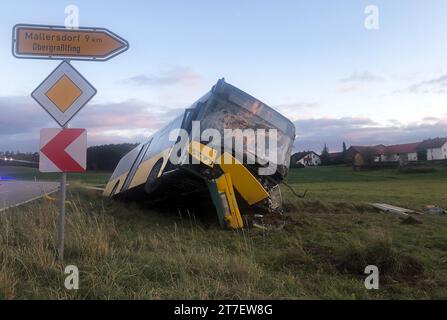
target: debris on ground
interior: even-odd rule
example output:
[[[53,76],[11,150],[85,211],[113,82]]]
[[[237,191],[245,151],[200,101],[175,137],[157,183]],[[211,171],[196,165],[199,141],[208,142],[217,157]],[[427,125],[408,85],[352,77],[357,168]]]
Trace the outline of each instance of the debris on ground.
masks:
[[[414,210],[403,208],[387,204],[381,203],[372,203],[374,204],[370,204],[375,208],[384,212],[387,212],[396,214],[404,216],[408,216],[411,214],[423,214]]]
[[[260,225],[256,223],[254,223],[253,226],[255,228],[261,229],[261,230],[265,231],[269,230],[264,226]]]
[[[83,190],[84,189],[91,193],[95,196],[96,196],[100,197],[103,193],[105,189],[100,187],[88,186],[83,186]]]
[[[414,216],[409,216],[406,218],[402,218],[401,224],[404,225],[412,225],[423,224],[423,221],[421,219]]]
[[[427,205],[426,208],[426,212],[429,214],[436,215],[440,215],[447,214],[447,210],[444,209],[438,206],[434,205]]]
[[[274,213],[270,214],[271,213],[262,215],[260,214],[249,215],[245,215],[246,224],[254,228],[260,229],[265,231],[270,230],[280,231],[286,226],[287,222],[287,217],[281,214]]]

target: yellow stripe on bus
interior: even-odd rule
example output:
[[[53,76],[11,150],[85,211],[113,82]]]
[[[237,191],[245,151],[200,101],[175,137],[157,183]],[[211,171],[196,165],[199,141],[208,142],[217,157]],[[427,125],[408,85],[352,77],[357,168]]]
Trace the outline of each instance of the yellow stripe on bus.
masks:
[[[218,155],[216,150],[212,148],[202,144],[196,141],[192,141],[189,146],[189,153],[196,159],[200,161],[211,168],[213,168],[214,164],[216,161],[217,155]]]
[[[141,185],[146,184],[148,178],[150,173],[151,172],[153,167],[158,161],[158,160],[163,159],[164,162],[162,167],[161,167],[160,171],[164,171],[163,170],[167,163],[167,159],[169,158],[170,150],[169,148],[161,153],[141,163],[134,176],[129,186],[129,189],[140,186]]]
[[[119,181],[119,184],[115,192],[115,194],[118,194],[123,186],[123,185],[128,174],[128,172],[125,173],[112,181],[109,181],[103,194],[104,197],[110,197],[113,190],[118,181]]]
[[[262,185],[251,173],[246,167],[231,155],[227,153],[224,153],[217,162],[223,170],[225,174],[230,174],[232,179],[233,184],[235,188],[248,204],[251,205],[255,204],[269,197],[268,193]],[[227,162],[223,160],[231,159],[233,164],[224,164]]]
[[[225,219],[229,227],[233,229],[239,229],[244,227],[244,225],[236,199],[235,194],[233,187],[233,182],[230,174],[223,174],[220,178],[216,180],[217,187],[219,193],[224,193],[229,207],[229,212],[226,212]]]
[[[206,165],[212,168],[216,164],[220,165],[225,174],[230,174],[234,187],[249,205],[255,204],[269,197],[268,193],[262,185],[251,173],[247,168],[230,154],[229,153],[225,153],[216,160],[217,156],[217,151],[214,149],[199,143],[200,142],[193,141],[190,145],[189,150],[190,154],[197,159],[202,161]]]

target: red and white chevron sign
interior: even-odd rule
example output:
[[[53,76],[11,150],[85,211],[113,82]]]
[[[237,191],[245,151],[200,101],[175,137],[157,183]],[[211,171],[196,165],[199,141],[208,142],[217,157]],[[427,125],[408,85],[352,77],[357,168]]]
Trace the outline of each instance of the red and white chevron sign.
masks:
[[[41,129],[41,143],[39,167],[40,172],[46,173],[63,172],[86,172],[87,144],[87,131],[84,129]]]

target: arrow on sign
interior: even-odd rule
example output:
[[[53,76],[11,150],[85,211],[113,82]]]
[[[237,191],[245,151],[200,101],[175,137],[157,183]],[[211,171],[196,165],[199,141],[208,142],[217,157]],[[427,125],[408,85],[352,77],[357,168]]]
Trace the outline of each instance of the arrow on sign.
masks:
[[[40,172],[85,172],[86,170],[87,133],[85,129],[43,129],[41,133]]]
[[[60,59],[81,60],[105,61],[128,50],[129,46],[128,42],[112,32],[103,28],[88,28],[68,29],[64,27],[19,24],[14,27],[13,34],[13,54],[16,58],[45,59],[62,60]]]

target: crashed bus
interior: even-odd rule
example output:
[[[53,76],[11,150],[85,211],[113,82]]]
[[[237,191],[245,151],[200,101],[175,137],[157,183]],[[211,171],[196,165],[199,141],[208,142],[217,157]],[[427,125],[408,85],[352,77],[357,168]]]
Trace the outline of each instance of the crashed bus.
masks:
[[[243,214],[281,213],[282,203],[280,185],[288,173],[292,149],[295,138],[295,127],[291,121],[270,107],[237,88],[227,83],[222,78],[208,93],[187,109],[182,114],[122,158],[111,177],[104,192],[104,196],[113,199],[144,202],[152,205],[163,204],[193,208],[207,202],[215,209],[220,224],[224,227],[235,229],[244,228]]]

